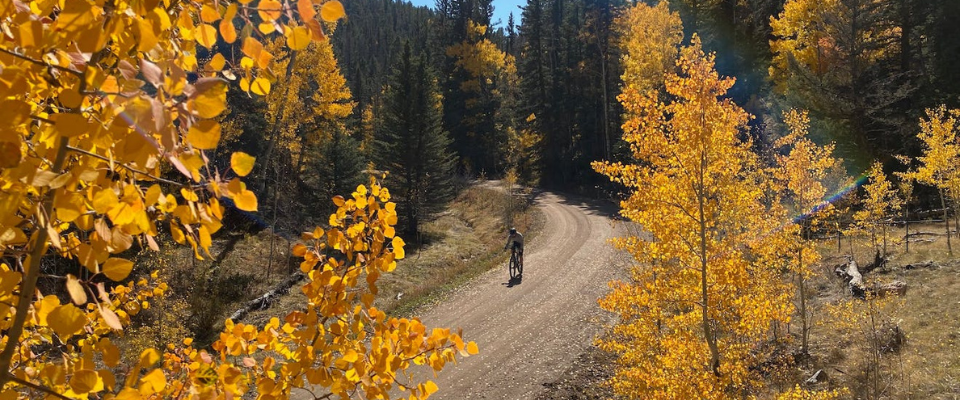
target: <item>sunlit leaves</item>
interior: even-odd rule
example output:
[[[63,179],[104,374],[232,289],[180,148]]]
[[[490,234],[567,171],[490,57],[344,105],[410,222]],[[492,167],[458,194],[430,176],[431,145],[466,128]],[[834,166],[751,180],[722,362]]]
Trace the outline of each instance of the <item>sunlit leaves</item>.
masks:
[[[217,30],[211,25],[203,23],[197,26],[196,30],[194,34],[198,43],[205,47],[209,49],[213,47],[216,43],[217,39]]]
[[[345,16],[345,11],[342,4],[337,0],[329,0],[322,5],[320,13],[323,20],[330,22],[334,22],[341,18]]]
[[[79,281],[76,276],[68,273],[67,278],[66,287],[72,301],[77,305],[83,305],[87,302],[87,298],[86,293],[83,286]]]
[[[215,79],[208,79],[195,85],[196,92],[191,97],[190,104],[199,117],[204,118],[213,118],[219,115],[226,108],[226,98],[227,86],[225,82]]]
[[[47,318],[47,322],[54,331],[59,335],[65,337],[71,336],[80,332],[87,321],[84,312],[71,304],[57,306],[51,310]]]
[[[271,83],[266,79],[262,77],[255,79],[250,86],[250,90],[254,93],[258,95],[264,96],[270,93],[271,87]]]
[[[245,153],[241,152],[236,152],[231,155],[231,167],[235,173],[239,176],[245,176],[251,172],[254,166],[255,158]]]
[[[315,242],[300,244],[295,253],[304,257],[309,312],[298,311],[272,320],[265,328],[227,323],[213,351],[193,348],[193,340],[175,340],[176,345],[125,356],[109,339],[151,306],[151,298],[165,296],[170,287],[156,275],[127,259],[129,249],[159,249],[162,234],[191,247],[196,257],[210,256],[227,207],[255,212],[258,198],[242,179],[253,171],[255,158],[241,153],[232,155],[228,172],[210,161],[221,139],[228,80],[236,80],[249,95],[272,96],[271,86],[280,86],[291,50],[303,52],[311,67],[335,65],[332,53],[326,40],[317,15],[330,23],[344,16],[340,2],[255,0],[235,2],[100,2],[72,0],[0,4],[4,12],[0,83],[0,259],[0,326],[7,357],[0,360],[0,397],[33,398],[41,393],[26,385],[38,385],[73,398],[242,398],[255,386],[264,398],[286,398],[294,387],[317,384],[343,398],[365,391],[368,398],[380,397],[403,379],[415,397],[424,398],[437,390],[437,386],[403,371],[413,364],[429,362],[436,367],[454,361],[453,342],[470,354],[477,349],[446,329],[429,331],[419,320],[389,318],[372,304],[377,276],[395,268],[403,255],[403,241],[394,238],[395,206],[374,197],[346,199],[333,217],[339,226],[329,232],[317,228]],[[320,95],[341,92],[315,111],[319,115],[350,115],[349,95],[341,78],[321,81]],[[331,360],[353,352],[338,370],[317,361]],[[250,19],[262,20],[267,37],[255,32]],[[241,51],[236,55],[223,45],[242,41]],[[57,259],[55,268],[44,262],[46,255]]]
[[[258,5],[258,12],[261,18],[265,21],[272,21],[280,18],[283,8],[280,2],[273,0],[261,0]]]
[[[309,32],[306,27],[296,27],[290,30],[287,39],[287,47],[293,50],[302,50],[307,48],[311,41]],[[265,92],[269,93],[269,89]]]
[[[219,142],[221,135],[221,128],[219,123],[214,120],[201,120],[190,127],[187,136],[187,141],[197,149],[208,150],[216,148]]]
[[[133,266],[133,262],[119,258],[111,258],[105,261],[101,267],[102,272],[111,280],[119,282],[126,278],[132,270]]]
[[[257,211],[258,207],[257,199],[255,195],[252,191],[248,190],[244,190],[234,195],[233,200],[236,205],[240,210],[252,212]]]

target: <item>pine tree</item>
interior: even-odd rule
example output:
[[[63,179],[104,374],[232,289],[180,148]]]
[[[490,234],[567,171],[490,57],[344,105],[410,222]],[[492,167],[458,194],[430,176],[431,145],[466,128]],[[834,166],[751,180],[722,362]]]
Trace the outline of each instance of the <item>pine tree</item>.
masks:
[[[365,178],[363,172],[366,167],[366,158],[360,149],[361,145],[360,141],[341,130],[336,130],[331,135],[329,139],[311,151],[314,152],[313,173],[306,181],[311,193],[315,194],[316,201],[312,204],[327,204],[331,198],[339,194],[352,192],[359,185],[365,183]]]
[[[378,168],[390,172],[385,184],[398,200],[400,208],[399,213],[407,233],[414,234],[419,232],[420,224],[434,212],[444,206],[454,193],[452,180],[455,158],[450,149],[450,140],[442,125],[442,105],[435,78],[422,58],[412,56],[410,46],[406,45],[386,91],[381,126],[375,145],[373,156]]]

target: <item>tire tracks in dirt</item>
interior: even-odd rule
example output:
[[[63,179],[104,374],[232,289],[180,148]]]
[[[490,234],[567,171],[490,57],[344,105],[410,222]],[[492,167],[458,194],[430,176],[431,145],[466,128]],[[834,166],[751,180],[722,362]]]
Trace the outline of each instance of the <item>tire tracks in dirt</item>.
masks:
[[[527,244],[523,281],[511,286],[506,266],[488,272],[446,298],[442,304],[422,312],[420,317],[428,327],[462,328],[465,340],[477,341],[480,354],[459,360],[459,365],[445,367],[434,380],[441,389],[430,398],[437,399],[532,399],[544,389],[543,385],[556,379],[586,350],[609,317],[598,308],[597,299],[607,292],[607,282],[620,274],[628,263],[628,258],[611,247],[607,240],[624,233],[610,217],[616,211],[615,207],[552,192],[540,192],[535,203],[546,214],[542,234]],[[433,373],[422,368],[416,372],[420,376]]]

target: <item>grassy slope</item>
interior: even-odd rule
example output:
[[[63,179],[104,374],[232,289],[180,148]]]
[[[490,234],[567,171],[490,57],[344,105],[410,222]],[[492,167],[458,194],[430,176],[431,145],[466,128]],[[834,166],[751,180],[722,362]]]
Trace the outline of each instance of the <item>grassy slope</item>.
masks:
[[[942,225],[923,224],[911,227],[911,232],[930,233],[910,237],[921,241],[911,242],[909,254],[902,243],[903,229],[890,231],[888,242],[889,261],[887,267],[864,274],[866,285],[889,283],[899,279],[907,284],[907,294],[897,299],[884,299],[878,321],[898,325],[907,338],[900,352],[888,352],[881,355],[879,381],[880,398],[903,399],[960,399],[960,280],[960,262],[948,253]],[[813,313],[814,326],[811,331],[811,347],[812,359],[807,366],[802,366],[796,373],[805,379],[818,369],[823,369],[830,379],[829,386],[850,388],[852,398],[873,398],[872,379],[868,373],[874,364],[864,343],[874,330],[867,324],[862,324],[853,331],[843,331],[825,311],[825,306],[850,299],[850,294],[826,264],[810,289],[814,292]],[[857,238],[851,251],[861,266],[873,258],[865,239]],[[822,243],[822,253],[827,257],[838,254],[835,240]],[[940,268],[906,269],[905,265],[933,260]],[[842,255],[851,254],[850,242],[844,239]],[[960,255],[960,241],[954,237],[955,254]],[[855,301],[860,311],[868,307],[861,301]],[[795,322],[793,329],[799,329]]]

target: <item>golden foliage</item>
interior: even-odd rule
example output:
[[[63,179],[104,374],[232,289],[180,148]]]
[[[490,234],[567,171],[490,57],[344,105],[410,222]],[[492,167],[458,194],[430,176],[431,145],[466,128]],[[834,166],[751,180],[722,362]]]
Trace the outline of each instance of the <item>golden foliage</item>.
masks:
[[[900,34],[899,28],[891,28],[882,24],[869,24],[864,21],[867,11],[883,8],[886,4],[881,0],[866,0],[849,4],[841,0],[789,0],[783,5],[783,10],[778,16],[769,18],[774,39],[769,42],[773,58],[769,72],[778,90],[783,91],[792,75],[791,62],[819,78],[829,74],[848,74],[840,78],[850,80],[851,66],[856,65],[863,68],[879,59],[889,52],[892,43],[896,43]]]
[[[615,21],[615,26],[620,35],[620,46],[623,51],[621,62],[624,70],[621,78],[624,83],[624,91],[635,91],[642,93],[661,86],[666,75],[673,69],[679,47],[683,37],[682,24],[678,13],[669,11],[668,1],[662,1],[653,7],[639,1],[633,6],[626,9]]]
[[[776,400],[833,400],[840,399],[849,393],[845,390],[813,390],[803,389],[798,385],[786,392],[779,394],[776,398]]]
[[[471,79],[461,82],[461,90],[468,92],[480,92],[482,88],[491,86],[494,80],[515,79],[516,71],[515,60],[513,56],[505,53],[498,48],[496,44],[483,37],[486,32],[487,27],[468,20],[467,33],[467,39],[463,42],[452,45],[446,51],[447,56],[455,58],[455,65],[468,73]]]
[[[719,399],[748,391],[762,383],[754,368],[762,357],[762,343],[768,339],[768,330],[774,321],[787,321],[793,309],[777,274],[784,233],[779,229],[782,219],[766,217],[773,211],[761,202],[763,177],[757,157],[740,137],[750,116],[732,102],[721,98],[733,84],[733,79],[721,79],[714,68],[714,56],[704,54],[696,35],[691,46],[682,49],[677,63],[679,71],[666,76],[666,91],[674,100],[664,104],[656,91],[620,95],[620,99],[631,118],[622,125],[636,164],[596,163],[594,168],[632,189],[630,197],[621,204],[621,213],[642,226],[649,234],[618,240],[618,245],[631,253],[640,264],[633,269],[631,282],[611,282],[613,292],[599,302],[603,308],[620,314],[610,339],[600,340],[600,347],[619,355],[619,368],[612,384],[617,394],[629,398],[658,399]]]
[[[147,348],[122,369],[115,368],[124,357],[110,339],[155,298],[169,290],[156,274],[130,281],[135,265],[120,255],[135,245],[156,250],[161,225],[181,244],[190,243],[197,258],[209,253],[212,235],[220,229],[224,211],[220,197],[232,198],[240,209],[256,210],[256,197],[240,178],[251,171],[254,159],[238,152],[231,159],[232,172],[215,170],[203,152],[217,147],[221,128],[216,118],[226,109],[227,80],[239,79],[241,90],[267,96],[276,82],[278,48],[264,48],[250,18],[262,19],[258,32],[283,34],[292,49],[328,46],[316,13],[329,22],[344,16],[339,1],[300,0],[294,3],[269,0],[230,2],[161,2],[1,0],[3,39],[0,43],[0,182],[0,326],[3,348],[0,354],[0,398],[64,397],[69,398],[235,398],[255,389],[262,398],[286,398],[295,387],[329,391],[333,395],[376,397],[398,385],[410,391],[412,398],[425,398],[438,388],[429,381],[421,383],[404,370],[412,364],[428,364],[438,371],[456,355],[476,353],[476,345],[445,329],[429,330],[417,320],[389,318],[371,305],[378,276],[395,268],[395,260],[403,257],[403,241],[394,236],[395,206],[376,182],[363,186],[330,217],[337,227],[307,233],[302,270],[310,277],[303,290],[310,300],[305,308],[260,328],[229,322],[211,351],[193,348],[189,338],[161,349]],[[41,261],[54,256],[69,261],[74,269],[63,281],[71,301],[37,290],[37,279],[50,279]],[[241,60],[226,60],[220,45],[240,42]],[[202,47],[217,52],[204,66],[196,57]],[[161,178],[179,173],[180,179]]]

